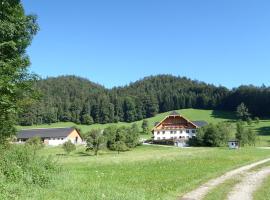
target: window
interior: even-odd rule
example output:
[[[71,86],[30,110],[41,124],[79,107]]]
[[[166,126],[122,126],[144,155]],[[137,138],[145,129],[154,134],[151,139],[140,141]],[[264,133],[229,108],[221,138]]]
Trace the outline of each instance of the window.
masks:
[[[157,133],[158,134],[160,134],[159,130]]]
[[[170,131],[171,134],[173,134],[173,131]]]
[[[157,137],[157,140],[160,140],[160,137]]]
[[[61,138],[61,140],[64,140],[64,138]]]
[[[196,133],[196,131],[194,130],[192,130],[192,133]]]
[[[163,134],[165,134],[165,131],[163,131]]]
[[[190,133],[190,131],[188,130],[186,130],[186,133]]]
[[[180,131],[181,135],[183,132],[181,129]]]
[[[174,131],[174,134],[178,133],[176,132],[178,131]]]
[[[172,139],[173,139],[173,137],[169,138]]]
[[[164,136],[163,139],[166,139]]]

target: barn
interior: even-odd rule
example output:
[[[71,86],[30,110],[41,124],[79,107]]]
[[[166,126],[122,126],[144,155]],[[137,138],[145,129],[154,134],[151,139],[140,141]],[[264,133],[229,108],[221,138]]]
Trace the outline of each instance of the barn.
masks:
[[[82,144],[83,141],[81,136],[79,132],[74,128],[41,128],[37,129],[32,129],[22,130],[18,132],[17,137],[17,142],[19,143],[23,143],[29,139],[33,137],[40,137],[42,141],[43,141],[45,145],[54,146],[60,145],[70,140],[72,143],[77,144]]]

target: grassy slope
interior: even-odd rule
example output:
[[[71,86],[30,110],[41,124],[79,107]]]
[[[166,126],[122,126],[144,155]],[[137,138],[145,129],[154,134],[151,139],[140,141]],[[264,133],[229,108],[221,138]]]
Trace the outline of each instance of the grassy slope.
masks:
[[[184,149],[146,146],[142,146],[131,151],[119,154],[112,152],[104,152],[98,157],[92,156],[86,153],[82,147],[70,156],[58,156],[58,160],[63,166],[63,174],[58,177],[54,186],[45,189],[35,188],[29,188],[29,192],[24,194],[20,199],[65,199],[69,200],[78,199],[136,199],[141,200],[145,199],[149,200],[154,199],[175,199],[179,195],[194,188],[209,179],[217,176],[231,169],[269,156],[270,150],[257,149],[253,148],[245,148],[238,151],[234,151],[223,148],[200,148]],[[64,154],[63,150],[60,148],[48,148],[43,149],[42,154],[56,156],[56,154]]]
[[[235,119],[234,113],[230,112],[218,111],[209,110],[189,109],[185,109],[181,110],[178,110],[179,113],[191,120],[204,120],[208,122],[209,123],[216,123],[222,121],[228,120],[230,121],[234,121]],[[270,146],[270,120],[261,120],[261,121],[258,125],[254,124],[250,127],[252,128],[260,135],[258,143],[258,146]],[[69,122],[58,122],[60,123],[56,123],[49,125],[45,125],[22,127],[18,127],[18,129],[36,128],[61,127],[68,127],[75,126],[75,125],[81,129],[83,134],[90,130],[96,128],[100,128],[102,129],[108,126],[112,125],[113,124],[95,124],[90,126],[84,125],[77,125],[73,123]],[[154,117],[148,119],[150,125],[153,127],[155,123],[160,121],[171,112],[165,112],[167,113],[162,113],[157,115]],[[132,124],[128,123],[120,122],[114,125],[121,126],[126,125],[124,126],[129,126]],[[141,127],[142,121],[143,120],[135,122],[136,123]]]
[[[178,110],[179,113],[191,120],[204,120],[210,123],[210,122],[214,123],[226,120],[230,120],[234,118],[233,114],[229,112],[217,111],[209,110],[189,109],[185,109],[181,110]],[[99,124],[89,125],[91,126],[83,125],[77,125],[71,122],[60,122],[58,123],[54,123],[50,125],[46,125],[28,126],[19,126],[18,129],[39,128],[45,128],[52,127],[50,128],[57,127],[65,127],[78,126],[82,131],[84,133],[92,129],[97,128],[104,128],[111,125],[123,126],[124,125],[128,126],[132,124],[133,123],[118,122],[120,123]],[[148,120],[151,127],[151,128],[154,126],[155,122],[159,122],[167,116],[170,112],[165,112],[167,113],[162,113],[155,116],[155,117],[150,118],[146,119]],[[143,120],[135,122],[136,123],[141,127],[142,121]]]

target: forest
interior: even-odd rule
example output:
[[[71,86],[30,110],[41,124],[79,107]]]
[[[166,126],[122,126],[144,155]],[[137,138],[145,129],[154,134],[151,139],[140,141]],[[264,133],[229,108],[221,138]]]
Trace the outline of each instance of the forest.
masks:
[[[251,85],[238,87],[231,90],[222,86],[217,86],[189,79],[185,77],[178,77],[170,75],[158,75],[148,77],[125,86],[108,89],[98,84],[92,82],[84,78],[73,76],[63,76],[52,78],[41,79],[36,82],[35,87],[38,92],[37,97],[35,101],[26,101],[18,116],[19,125],[48,124],[60,121],[65,122],[70,121],[79,124],[108,123],[121,121],[126,122],[131,122],[154,116],[158,113],[174,110],[187,108],[212,109],[235,111],[237,106],[243,102],[248,108],[253,117],[265,117],[270,115],[270,88],[265,86],[257,87]]]

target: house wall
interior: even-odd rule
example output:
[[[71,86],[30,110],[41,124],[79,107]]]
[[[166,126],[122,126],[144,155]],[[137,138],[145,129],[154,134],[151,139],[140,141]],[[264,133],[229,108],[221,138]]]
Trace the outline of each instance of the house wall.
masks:
[[[83,143],[82,139],[79,134],[76,130],[74,130],[66,137],[56,137],[46,138],[44,139],[44,143],[45,145],[54,146],[62,145],[64,143],[70,140],[72,143],[77,144],[81,144]],[[18,143],[25,143],[25,141],[24,141],[20,139],[19,138]],[[78,138],[76,143],[76,137]]]
[[[81,144],[83,142],[82,139],[77,131],[78,130],[74,130],[68,135],[67,140],[70,140],[72,143],[77,144]],[[76,136],[77,138],[77,143],[76,140]]]
[[[183,138],[188,139],[194,136],[196,136],[196,129],[182,129],[180,130],[154,130],[154,140],[171,139],[180,139],[180,137]]]
[[[52,138],[48,139],[45,139],[44,142],[46,145],[55,146],[61,145],[62,144],[66,142],[67,140],[67,138]]]

